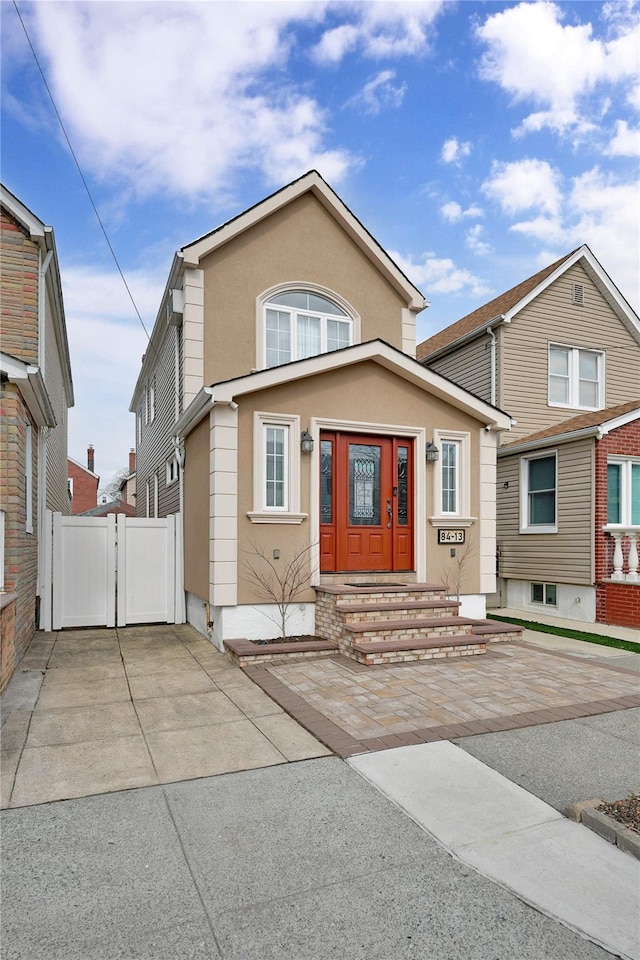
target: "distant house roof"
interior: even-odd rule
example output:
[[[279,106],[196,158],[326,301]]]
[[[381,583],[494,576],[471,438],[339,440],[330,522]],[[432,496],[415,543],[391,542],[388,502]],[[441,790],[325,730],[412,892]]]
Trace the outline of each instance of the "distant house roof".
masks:
[[[499,455],[516,452],[523,448],[530,448],[534,446],[545,446],[549,442],[557,442],[570,440],[589,435],[598,435],[603,436],[615,429],[640,417],[640,399],[636,399],[603,410],[587,412],[573,417],[560,423],[540,431],[531,434],[514,442],[503,444],[498,451]]]
[[[515,315],[574,264],[580,261],[607,300],[618,314],[625,325],[640,343],[640,320],[587,246],[583,245],[571,252],[434,335],[417,346],[417,359],[422,360],[433,357],[477,336],[488,327],[502,323],[509,323]]]
[[[91,477],[99,481],[100,477],[96,474],[90,470],[84,465],[73,458],[67,457],[68,461],[73,464],[79,469]]]
[[[93,508],[75,515],[78,516],[106,516],[109,514],[122,514],[133,517],[136,517],[136,508],[130,504],[120,501],[109,501],[108,503],[100,504]]]

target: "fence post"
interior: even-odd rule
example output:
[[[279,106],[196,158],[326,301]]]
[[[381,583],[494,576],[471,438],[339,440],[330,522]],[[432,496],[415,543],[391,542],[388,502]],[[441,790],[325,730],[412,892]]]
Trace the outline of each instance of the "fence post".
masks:
[[[126,525],[127,516],[123,514],[118,515],[109,514],[107,519],[113,523],[113,538],[110,537],[110,543],[114,544],[113,564],[109,565],[113,572],[114,579],[113,586],[113,594],[117,604],[117,613],[116,620],[117,626],[125,626],[127,621],[126,614]]]

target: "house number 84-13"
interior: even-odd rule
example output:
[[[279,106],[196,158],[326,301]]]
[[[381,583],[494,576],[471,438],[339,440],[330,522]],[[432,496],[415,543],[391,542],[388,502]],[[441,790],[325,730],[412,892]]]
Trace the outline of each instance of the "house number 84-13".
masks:
[[[463,544],[465,541],[465,530],[461,529],[438,529],[438,544]]]

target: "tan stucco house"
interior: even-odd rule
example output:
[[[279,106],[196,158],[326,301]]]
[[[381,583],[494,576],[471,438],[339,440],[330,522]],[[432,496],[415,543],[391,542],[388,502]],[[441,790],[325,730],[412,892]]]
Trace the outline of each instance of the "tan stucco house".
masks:
[[[419,345],[417,355],[424,364],[510,412],[516,422],[508,435],[501,434],[498,453],[497,520],[499,592],[490,602],[513,609],[591,622],[615,623],[640,629],[640,575],[638,571],[638,543],[640,539],[640,320],[588,247],[583,245]]]
[[[312,171],[177,253],[130,407],[137,417],[137,505],[139,514],[158,515],[181,511],[184,523],[184,579],[188,620],[221,647],[228,638],[278,636],[271,606],[246,576],[246,563],[260,551],[277,566],[304,550],[309,583],[296,600],[290,632],[314,633],[316,588],[319,584],[449,582],[461,550],[466,550],[460,614],[483,618],[486,594],[495,591],[496,452],[501,431],[508,430],[512,421],[501,409],[421,365],[415,358],[415,316],[427,306],[423,296],[322,178]]]

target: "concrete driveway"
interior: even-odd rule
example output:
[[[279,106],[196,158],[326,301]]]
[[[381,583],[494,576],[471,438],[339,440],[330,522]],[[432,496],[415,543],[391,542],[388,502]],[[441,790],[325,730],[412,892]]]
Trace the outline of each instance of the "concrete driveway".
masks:
[[[16,807],[191,779],[327,755],[331,752],[308,733],[255,685],[235,665],[190,627],[161,625],[109,630],[79,630],[37,635],[2,698],[2,807]]]

